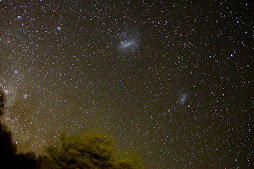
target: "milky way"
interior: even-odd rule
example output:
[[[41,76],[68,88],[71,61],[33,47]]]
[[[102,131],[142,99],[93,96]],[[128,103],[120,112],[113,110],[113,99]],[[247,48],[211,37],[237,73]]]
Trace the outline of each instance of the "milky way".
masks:
[[[112,1],[52,0],[24,0],[20,1],[0,0],[0,86],[7,94],[5,114],[1,118],[1,122],[7,125],[13,134],[13,140],[17,145],[19,152],[33,151],[38,154],[43,152],[43,146],[52,144],[60,133],[75,134],[90,130],[98,130],[113,136],[116,141],[116,147],[138,152],[147,168],[250,168],[254,166],[253,159],[254,122],[253,73],[254,60],[253,55],[254,2],[242,1],[191,1],[187,0],[171,1]]]

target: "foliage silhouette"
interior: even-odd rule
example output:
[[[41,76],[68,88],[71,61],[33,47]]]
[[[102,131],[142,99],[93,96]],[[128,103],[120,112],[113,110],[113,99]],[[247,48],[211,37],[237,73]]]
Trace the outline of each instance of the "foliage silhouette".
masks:
[[[0,168],[3,169],[34,169],[39,167],[38,165],[38,161],[37,161],[35,156],[34,153],[21,154],[17,154],[17,150],[16,146],[13,142],[12,139],[11,134],[8,130],[7,127],[0,123]],[[5,96],[3,91],[1,89],[0,91],[0,115],[1,117],[4,113],[4,106]]]

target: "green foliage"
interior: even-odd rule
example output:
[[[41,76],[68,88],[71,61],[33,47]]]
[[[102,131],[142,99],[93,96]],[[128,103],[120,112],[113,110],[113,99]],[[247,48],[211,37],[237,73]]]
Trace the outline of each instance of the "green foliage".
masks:
[[[135,153],[134,152],[130,153],[126,153],[122,152],[123,153],[118,152],[118,156],[116,166],[115,164],[115,169],[141,169],[145,167],[142,165],[142,161],[140,157]]]
[[[106,168],[119,169],[140,169],[144,168],[142,165],[141,160],[138,156],[134,154],[122,153],[116,153],[114,150],[114,140],[109,136],[103,134],[99,132],[89,132],[73,136],[69,136],[62,134],[59,139],[59,140],[55,145],[46,147],[46,151],[48,155],[42,158],[42,164],[41,168],[68,169],[78,169],[76,168],[85,169]]]

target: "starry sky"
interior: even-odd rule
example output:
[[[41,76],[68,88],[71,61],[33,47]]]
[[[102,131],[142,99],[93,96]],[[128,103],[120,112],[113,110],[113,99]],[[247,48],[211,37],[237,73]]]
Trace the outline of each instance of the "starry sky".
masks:
[[[218,0],[201,0],[197,1],[185,0],[160,1],[132,0],[107,1],[59,0],[0,0],[0,86],[7,96],[5,113],[1,120],[13,133],[13,140],[17,144],[19,152],[33,151],[41,154],[44,145],[50,145],[63,132],[75,134],[90,130],[98,130],[113,136],[117,147],[138,152],[148,169],[187,168],[250,168],[254,166],[254,132],[254,76],[253,72],[254,60],[253,55],[254,1]]]

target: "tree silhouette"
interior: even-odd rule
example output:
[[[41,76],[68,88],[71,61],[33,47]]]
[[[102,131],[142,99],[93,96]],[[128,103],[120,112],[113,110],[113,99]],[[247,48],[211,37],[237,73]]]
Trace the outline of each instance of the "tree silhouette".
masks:
[[[34,153],[18,154],[16,144],[13,143],[12,139],[11,134],[4,125],[0,123],[0,169],[34,169],[38,168],[43,169],[98,169],[102,168],[107,169],[140,169],[144,168],[142,165],[140,157],[134,153],[130,153],[115,151],[114,146],[114,141],[111,137],[95,131],[76,135],[72,136],[68,136],[63,134],[59,137],[59,141],[54,145],[46,147],[47,156],[40,156],[38,161]],[[0,89],[0,116],[4,115],[4,108],[5,97],[4,92]]]
[[[13,142],[12,139],[11,134],[8,130],[6,126],[4,126],[0,121],[0,168],[3,169],[31,169],[38,168],[38,163],[34,154],[34,153],[21,154],[17,154],[17,150],[16,146]],[[1,117],[4,113],[4,106],[5,96],[3,91],[1,89],[0,91],[0,115]]]
[[[15,153],[16,152],[16,148],[15,144],[12,143],[11,134],[7,129],[6,126],[5,126],[0,123],[0,159],[8,159],[12,158],[12,157]],[[1,117],[3,114],[4,106],[4,102],[5,96],[4,98],[4,93],[1,89],[0,91],[0,113]]]
[[[92,132],[87,132],[83,134],[79,134],[74,136],[61,135],[59,141],[55,145],[46,147],[47,156],[42,158],[42,164],[41,168],[51,168],[58,169],[62,168],[69,169],[74,169],[78,168],[83,169],[89,168],[93,169],[97,168],[114,169],[140,169],[145,168],[142,166],[141,159],[137,155],[133,154],[124,153],[116,152],[114,149],[114,142],[112,138],[103,134],[99,132],[94,131]]]

